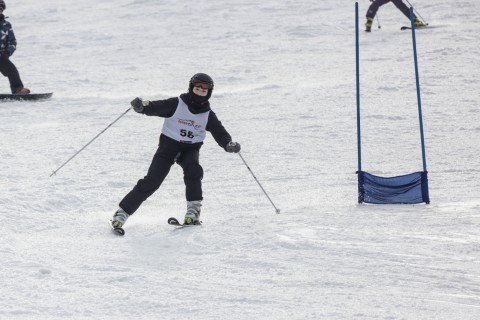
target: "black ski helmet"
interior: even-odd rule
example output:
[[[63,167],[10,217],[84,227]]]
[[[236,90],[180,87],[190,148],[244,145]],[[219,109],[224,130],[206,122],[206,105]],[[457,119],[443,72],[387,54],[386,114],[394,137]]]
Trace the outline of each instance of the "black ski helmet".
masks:
[[[193,89],[194,83],[204,83],[208,84],[209,87],[207,96],[203,98],[206,100],[210,99],[214,86],[214,82],[212,78],[208,75],[204,73],[197,73],[191,77],[189,84],[189,93],[193,98],[194,96]]]
[[[207,83],[209,86],[209,90],[212,90],[214,87],[214,83],[212,78],[208,75],[204,73],[196,73],[190,80],[190,87],[193,88],[193,84],[196,83],[200,82],[201,83]]]
[[[4,0],[0,0],[0,8],[3,8],[4,11],[6,9],[6,5]]]

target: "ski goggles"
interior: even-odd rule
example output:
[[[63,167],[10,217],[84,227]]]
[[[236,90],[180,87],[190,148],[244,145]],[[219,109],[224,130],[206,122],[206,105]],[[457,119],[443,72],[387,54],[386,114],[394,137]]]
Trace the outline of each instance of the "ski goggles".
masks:
[[[206,90],[210,89],[210,84],[206,83],[197,82],[193,84],[193,87],[196,88],[200,88]]]

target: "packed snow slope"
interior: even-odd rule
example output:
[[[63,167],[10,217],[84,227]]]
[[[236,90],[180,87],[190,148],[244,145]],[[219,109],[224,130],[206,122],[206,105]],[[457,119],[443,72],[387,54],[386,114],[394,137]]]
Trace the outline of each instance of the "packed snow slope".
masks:
[[[357,205],[357,169],[355,73],[354,1],[272,0],[185,1],[121,0],[20,0],[7,2],[6,14],[16,33],[19,48],[12,58],[31,92],[55,92],[51,100],[40,102],[0,102],[1,139],[0,228],[1,319],[449,319],[480,319],[480,162],[479,158],[480,4],[477,0],[451,1],[413,0],[415,7],[433,28],[416,31],[431,205]],[[242,155],[281,213],[277,214],[238,155],[227,153],[208,135],[202,150],[204,201],[201,227],[177,230],[165,223],[170,216],[182,218],[186,208],[181,167],[173,167],[163,186],[127,221],[125,238],[113,235],[107,223],[122,198],[146,172],[155,151],[163,119],[128,113],[51,178],[50,174],[130,107],[129,102],[137,96],[152,100],[169,98],[186,92],[189,78],[198,71],[210,74],[216,80],[211,106],[235,140],[242,144]],[[399,30],[409,22],[391,3],[379,9],[381,27],[360,35],[363,169],[377,175],[392,176],[422,170],[411,32]],[[359,2],[361,25],[370,1]],[[8,92],[8,80],[2,77],[0,92]]]

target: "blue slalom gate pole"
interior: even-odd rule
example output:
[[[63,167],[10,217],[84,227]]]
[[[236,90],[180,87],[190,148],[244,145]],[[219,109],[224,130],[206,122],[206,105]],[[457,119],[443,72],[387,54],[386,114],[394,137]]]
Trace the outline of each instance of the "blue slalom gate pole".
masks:
[[[417,54],[416,43],[415,26],[414,21],[414,14],[413,7],[410,7],[410,15],[412,35],[413,48],[414,58],[415,74],[416,78],[417,100],[418,105],[419,121],[420,128],[421,146],[422,150],[423,168],[424,173],[427,171],[426,160],[425,148],[424,137],[423,123],[422,114],[421,102],[420,89],[419,77],[418,66]]]
[[[356,43],[356,93],[357,115],[357,128],[358,162],[358,172],[361,172],[361,150],[360,117],[360,87],[359,64],[359,30],[358,7],[358,1],[355,4],[355,21]]]

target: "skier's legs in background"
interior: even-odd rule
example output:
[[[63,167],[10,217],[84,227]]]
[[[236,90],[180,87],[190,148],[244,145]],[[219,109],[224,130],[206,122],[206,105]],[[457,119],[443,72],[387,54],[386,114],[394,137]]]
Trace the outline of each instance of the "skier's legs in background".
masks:
[[[367,14],[366,15],[367,19],[369,19],[373,20],[380,6],[381,6],[391,1],[396,2],[398,1],[403,3],[402,0],[374,0],[367,10]]]
[[[370,32],[373,22],[373,20],[378,11],[379,7],[389,2],[393,2],[396,7],[410,20],[410,10],[405,3],[401,0],[374,0],[367,11],[366,18],[367,16],[367,22],[365,23],[366,31]],[[415,16],[414,15],[414,20],[415,26],[424,26],[424,23]]]
[[[410,20],[410,10],[408,6],[401,0],[392,0],[392,1],[399,10]],[[424,22],[418,19],[416,15],[414,15],[414,23],[416,27],[424,26]]]
[[[409,19],[410,19],[410,13],[409,9],[405,3],[401,0],[391,0],[398,9]]]

